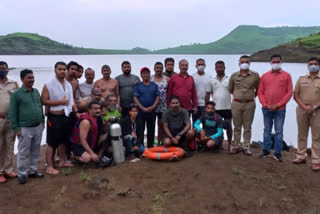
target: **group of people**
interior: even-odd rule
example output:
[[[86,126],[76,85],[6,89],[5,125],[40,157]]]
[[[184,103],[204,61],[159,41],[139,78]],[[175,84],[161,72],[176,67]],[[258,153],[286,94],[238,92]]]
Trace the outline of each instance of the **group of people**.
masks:
[[[226,67],[224,61],[216,61],[215,66],[216,74],[205,72],[206,64],[204,59],[197,59],[195,65],[197,72],[189,76],[189,62],[184,59],[179,61],[179,72],[174,71],[174,58],[166,58],[164,62],[155,62],[153,73],[147,66],[140,69],[141,78],[131,73],[131,63],[125,60],[121,65],[123,74],[111,79],[111,66],[103,65],[101,69],[102,78],[95,81],[95,71],[90,68],[85,69],[76,62],[72,61],[67,64],[63,62],[57,62],[54,67],[55,76],[44,84],[41,94],[33,87],[35,78],[32,70],[24,69],[19,73],[23,86],[19,87],[17,82],[7,79],[9,68],[6,62],[0,60],[0,183],[5,183],[7,178],[17,177],[20,184],[25,184],[28,178],[41,178],[44,174],[38,171],[38,162],[42,135],[45,125],[45,117],[47,117],[46,173],[55,175],[60,173],[55,165],[57,156],[60,168],[74,166],[72,158],[83,163],[96,162],[112,157],[110,124],[120,123],[126,159],[133,160],[138,159],[146,147],[154,147],[156,120],[158,128],[157,143],[166,147],[177,146],[184,148],[184,157],[192,156],[192,151],[205,151],[220,148],[223,142],[225,128],[229,153],[250,155],[251,130],[256,106],[255,99],[257,95],[262,107],[264,124],[263,145],[261,157],[269,157],[273,138],[274,148],[273,157],[278,161],[282,162],[283,129],[286,111],[286,105],[294,93],[294,99],[297,103],[298,144],[296,160],[292,161],[296,164],[306,163],[307,155],[306,151],[309,126],[312,133],[312,169],[318,172],[320,168],[320,112],[320,86],[319,59],[311,57],[308,63],[308,74],[299,78],[293,90],[291,77],[289,73],[281,69],[282,57],[276,53],[270,57],[271,69],[260,77],[258,73],[250,70],[250,56],[242,55],[239,60],[240,69],[229,77],[225,72]],[[18,139],[17,174],[12,169],[13,149],[16,135]],[[79,80],[84,73],[86,81],[79,84]],[[147,135],[146,146],[144,142],[145,126]],[[240,141],[243,130],[243,142]],[[274,138],[272,131],[274,125]]]

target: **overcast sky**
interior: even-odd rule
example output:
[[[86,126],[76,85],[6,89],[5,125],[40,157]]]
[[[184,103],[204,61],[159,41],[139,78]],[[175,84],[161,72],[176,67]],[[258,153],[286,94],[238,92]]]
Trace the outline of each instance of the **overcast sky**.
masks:
[[[16,32],[31,32],[47,36],[57,41],[84,47],[116,49],[130,49],[136,47],[143,47],[151,50],[176,46],[193,43],[206,43],[214,41],[222,37],[241,24],[265,26],[320,26],[320,5],[319,0],[270,0],[266,1],[260,0],[0,0],[0,8],[1,14],[0,23],[0,35]]]

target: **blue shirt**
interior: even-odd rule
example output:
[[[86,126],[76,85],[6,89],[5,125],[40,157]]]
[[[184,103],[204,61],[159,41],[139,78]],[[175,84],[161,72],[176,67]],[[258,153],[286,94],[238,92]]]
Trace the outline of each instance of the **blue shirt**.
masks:
[[[157,96],[159,96],[158,86],[154,82],[150,82],[149,85],[145,85],[143,82],[141,82],[135,86],[133,95],[138,98],[138,99],[142,106],[147,107],[149,107],[153,105]]]

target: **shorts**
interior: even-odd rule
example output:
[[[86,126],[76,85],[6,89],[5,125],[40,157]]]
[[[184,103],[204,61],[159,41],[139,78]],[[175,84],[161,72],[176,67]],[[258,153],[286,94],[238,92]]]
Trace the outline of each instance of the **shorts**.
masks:
[[[156,115],[159,121],[161,121],[163,112],[156,112]]]
[[[71,136],[74,123],[74,119],[71,118],[64,115],[56,115],[49,113],[48,112],[47,123],[47,137],[46,141],[49,146],[51,146],[55,148],[59,146],[60,144],[65,143],[63,144],[68,144],[70,140],[70,136]]]
[[[81,157],[84,152],[86,152],[86,151],[82,145],[80,144],[71,143],[71,151],[75,156],[80,157]]]
[[[182,138],[179,139],[179,141],[178,145],[173,145],[176,146],[183,148],[184,147],[184,143],[186,139],[186,136],[184,135],[180,137]],[[165,136],[164,134],[163,139],[165,138],[169,138],[166,134]],[[175,137],[174,135],[173,137]]]
[[[219,137],[213,140],[216,145],[219,146],[223,143],[223,137]]]
[[[220,115],[223,119],[232,119],[232,113],[230,109],[226,109],[228,110],[216,110],[216,113]]]

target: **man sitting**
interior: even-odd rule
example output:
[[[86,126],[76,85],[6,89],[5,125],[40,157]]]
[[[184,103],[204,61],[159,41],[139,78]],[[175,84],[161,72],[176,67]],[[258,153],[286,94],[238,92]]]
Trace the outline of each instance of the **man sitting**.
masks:
[[[105,105],[105,109],[103,109],[103,117],[104,122],[117,122],[119,123],[121,118],[121,114],[117,105],[117,98],[115,94],[109,94],[106,98]]]
[[[195,131],[201,136],[197,137],[200,139],[200,144],[202,144],[202,149],[199,151],[204,151],[209,149],[210,148],[215,148],[220,146],[220,145],[223,141],[223,121],[221,117],[216,113],[215,112],[215,103],[211,101],[210,101],[206,103],[205,108],[205,112],[194,124]],[[200,127],[200,124],[202,124],[202,127]]]
[[[188,147],[189,143],[193,140],[194,136],[194,132],[190,129],[191,125],[188,111],[181,107],[180,106],[179,97],[172,95],[169,100],[169,109],[163,113],[163,122],[165,135],[163,140],[163,144],[165,147],[176,146],[182,147],[185,151],[184,157],[190,157],[192,154],[187,151],[191,150]]]
[[[101,150],[105,148],[99,144],[105,140],[106,136],[100,134],[101,129],[103,125],[102,126],[101,109],[102,107],[98,100],[95,100],[89,103],[88,108],[89,112],[82,114],[72,131],[72,142],[71,149],[73,153],[81,163],[87,163],[91,161],[98,162],[100,156],[104,153]],[[101,148],[97,153],[96,148]]]

